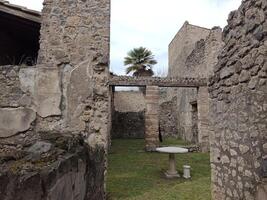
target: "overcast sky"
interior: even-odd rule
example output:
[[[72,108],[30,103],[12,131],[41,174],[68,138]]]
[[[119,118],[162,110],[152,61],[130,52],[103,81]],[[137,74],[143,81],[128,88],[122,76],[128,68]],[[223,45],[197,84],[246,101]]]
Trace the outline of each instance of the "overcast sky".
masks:
[[[143,46],[151,49],[158,61],[158,64],[153,71],[160,73],[160,74],[167,70],[168,64],[168,45],[172,39],[186,20],[191,24],[197,25],[209,28],[216,26],[225,27],[229,12],[238,8],[241,3],[241,0],[112,0],[111,27],[111,70],[117,74],[124,74],[125,68],[123,65],[123,58],[126,56],[127,52],[133,48]],[[8,0],[12,3],[25,6],[31,9],[38,10],[42,10],[42,0]]]

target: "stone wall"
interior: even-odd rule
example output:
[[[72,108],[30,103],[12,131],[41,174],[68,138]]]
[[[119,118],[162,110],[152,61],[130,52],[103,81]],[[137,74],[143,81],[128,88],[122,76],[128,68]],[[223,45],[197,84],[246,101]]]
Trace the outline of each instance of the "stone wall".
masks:
[[[142,112],[144,111],[146,107],[145,102],[145,98],[142,92],[138,91],[116,91],[114,94],[114,107],[115,111],[122,112]]]
[[[210,29],[212,30],[192,25],[186,22],[169,45],[169,77],[181,77],[206,78],[212,74],[213,67],[217,62],[217,56],[223,44],[221,40],[221,29],[217,27]],[[202,142],[202,130],[205,130],[205,126],[201,128],[201,124],[208,124],[208,121],[203,122],[196,126],[196,122],[192,119],[202,120],[203,119],[208,120],[208,118],[198,118],[194,117],[194,106],[199,107],[198,103],[203,103],[197,100],[199,96],[197,88],[177,88],[168,90],[168,99],[176,98],[177,127],[179,136],[184,139],[191,142]],[[202,98],[204,105],[208,100],[208,93],[204,96],[206,97]],[[203,149],[208,150],[208,142],[205,142],[206,146],[204,144]],[[204,136],[206,141],[208,139],[205,132]],[[201,110],[208,113],[208,106],[206,110]],[[200,128],[200,130],[196,131],[196,127]],[[197,132],[198,136],[195,135]],[[193,103],[196,102],[196,105]]]
[[[134,91],[118,91],[114,93],[114,105],[112,121],[112,130],[111,134],[113,138],[144,138],[145,132],[145,121],[144,117],[146,108],[145,98],[142,92]],[[175,98],[172,100],[166,100],[166,96],[167,88],[160,88],[159,105],[159,120],[161,133],[164,138],[170,136],[174,137],[178,137],[178,133],[176,125],[177,118],[176,120]]]
[[[113,113],[112,124],[112,131],[111,133],[112,139],[116,138],[135,139],[143,139],[145,134],[145,121],[144,117],[145,113],[144,111],[138,112],[120,112],[116,111]]]
[[[51,113],[46,113],[44,116],[50,120],[42,119],[39,122],[39,129],[61,130],[88,133],[92,138],[100,137],[104,145],[107,136],[108,122],[108,99],[109,91],[107,86],[108,76],[109,54],[110,4],[109,0],[93,1],[66,1],[57,0],[53,1],[47,0],[44,3],[38,64],[38,68],[44,68],[40,75],[41,81],[51,82],[52,73],[54,76],[54,81],[58,82],[57,88],[51,86],[51,91],[39,91],[39,97],[48,92],[52,93],[48,99],[40,98],[42,102],[54,101],[50,108]],[[43,74],[51,73],[50,75],[44,78]],[[72,13],[80,13],[77,15]],[[90,122],[90,126],[86,125]]]
[[[168,136],[178,138],[180,137],[177,128],[177,112],[176,101],[177,101],[175,97],[171,100],[169,101],[164,101],[165,100],[164,97],[160,96],[160,100],[161,102],[163,98],[164,100],[160,103],[159,112],[159,119],[160,127],[159,127],[161,135],[164,137]],[[160,95],[162,95],[162,92],[160,92]]]
[[[210,33],[210,29],[208,29],[192,25],[187,22],[186,21],[169,45],[169,73],[167,74],[174,76],[183,77],[183,74],[186,73],[186,69],[183,69],[184,64],[185,65],[187,58],[192,52],[195,47],[196,42],[197,42],[202,39],[206,39],[206,38]]]
[[[104,152],[98,151],[93,157],[99,161],[95,162],[90,154],[90,147],[83,143],[83,138],[77,136],[65,135],[53,133],[53,134],[43,133],[45,134],[40,134],[40,140],[27,148],[19,154],[12,154],[0,157],[0,171],[1,169],[0,180],[1,184],[0,189],[0,196],[2,200],[27,200],[31,199],[38,200],[71,200],[100,199],[104,198],[103,189],[100,184],[103,179],[103,173],[104,167],[103,163],[104,157]],[[96,179],[95,184],[92,186],[92,180]]]
[[[0,66],[0,148],[0,154],[3,155],[7,152],[22,148],[23,146],[38,138],[38,135],[35,134],[35,126],[37,117],[36,112],[36,108],[33,102],[34,100],[33,87],[34,89],[34,78],[35,72],[34,68],[29,67],[9,66]]]
[[[267,153],[267,78],[267,4],[267,0],[244,0],[238,10],[233,12],[229,15],[228,24],[225,28],[223,34],[223,40],[226,44],[219,56],[219,61],[214,70],[215,74],[211,78],[209,82],[209,89],[211,102],[210,104],[213,133],[211,140],[211,159],[212,173],[213,199],[220,200],[260,200],[267,199],[266,163]]]
[[[112,116],[112,129],[111,134],[112,138],[144,138],[145,130],[145,122],[144,118],[145,108],[145,101],[143,93],[138,91],[116,91],[114,94],[114,108]]]
[[[11,161],[20,162],[20,158],[26,158],[22,156],[28,147],[42,141],[41,134],[59,134],[63,137],[70,134],[75,137],[81,134],[88,146],[81,151],[89,156],[81,168],[86,167],[86,173],[91,174],[86,183],[86,197],[82,196],[78,199],[104,199],[106,162],[105,154],[107,150],[110,124],[109,108],[110,110],[108,81],[109,71],[110,7],[110,0],[81,1],[45,0],[43,9],[39,56],[37,66],[29,68],[24,68],[13,66],[0,67],[1,100],[0,111],[0,132],[1,158],[5,158],[1,166],[9,163],[10,155],[20,155],[17,157],[11,156]],[[67,165],[64,173],[60,173],[58,177],[53,177],[52,184],[47,183],[47,187],[56,187],[55,193],[68,195],[70,199],[75,199],[75,192],[83,194],[79,189],[66,192],[65,189],[69,188],[69,177],[75,178],[76,174],[70,172],[78,168]],[[29,170],[35,171],[38,177],[43,168],[36,172],[35,164],[29,166]],[[19,172],[6,181],[12,186],[14,177],[20,178]],[[10,194],[6,196],[0,196],[0,199],[13,199],[17,198]],[[31,190],[38,193],[41,188],[37,185]],[[61,158],[69,163],[69,156]],[[78,152],[74,152],[75,156],[82,159]],[[80,187],[78,183],[74,183],[74,187]],[[49,159],[44,152],[44,159]],[[48,196],[47,199],[57,199]],[[58,186],[53,183],[59,181]],[[16,187],[23,187],[19,183]],[[6,190],[0,194],[5,195]],[[37,178],[37,182],[43,180]]]

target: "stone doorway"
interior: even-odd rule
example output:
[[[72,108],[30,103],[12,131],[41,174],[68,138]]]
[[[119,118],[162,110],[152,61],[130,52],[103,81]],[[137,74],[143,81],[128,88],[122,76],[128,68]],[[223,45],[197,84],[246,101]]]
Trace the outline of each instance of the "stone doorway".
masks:
[[[191,103],[191,107],[192,111],[191,109],[192,115],[192,125],[193,141],[192,139],[193,143],[197,144],[199,142],[198,139],[198,131],[199,133],[198,128],[198,106],[196,101],[192,102]]]
[[[201,141],[201,131],[206,132],[206,128],[201,125],[205,123],[200,123],[201,119],[206,120],[204,113],[198,113],[201,112],[209,113],[206,107],[204,108],[203,106],[208,104],[207,99],[206,79],[184,78],[160,78],[156,77],[150,78],[144,77],[140,78],[124,76],[111,76],[109,81],[111,101],[111,107],[113,110],[114,98],[114,87],[116,86],[133,87],[131,86],[142,87],[146,87],[145,104],[145,147],[146,151],[155,151],[156,148],[159,147],[159,130],[160,110],[159,105],[160,91],[159,87],[174,87],[178,88],[181,87],[194,88],[198,88],[198,95],[197,102],[201,109],[195,109],[194,118],[195,124],[194,128],[196,129],[195,140],[196,142]],[[209,146],[203,147],[203,151],[209,151]],[[209,144],[205,143],[207,145]]]

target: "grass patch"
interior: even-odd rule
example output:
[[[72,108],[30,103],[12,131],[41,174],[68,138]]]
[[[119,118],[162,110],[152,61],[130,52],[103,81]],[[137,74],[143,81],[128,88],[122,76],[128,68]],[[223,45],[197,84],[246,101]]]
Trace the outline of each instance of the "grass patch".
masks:
[[[119,199],[128,200],[210,200],[210,169],[209,154],[205,153],[192,153],[176,155],[177,169],[181,175],[183,164],[189,164],[192,168],[191,174],[192,180],[177,179],[173,180],[168,180],[163,177],[162,172],[168,168],[168,154],[152,153],[148,153],[144,151],[144,140],[138,140],[118,139],[112,141],[112,147],[108,159],[109,160],[107,184],[108,200],[115,200]],[[189,144],[180,140],[172,139],[166,139],[162,145],[163,146],[171,145],[176,146],[184,146]]]

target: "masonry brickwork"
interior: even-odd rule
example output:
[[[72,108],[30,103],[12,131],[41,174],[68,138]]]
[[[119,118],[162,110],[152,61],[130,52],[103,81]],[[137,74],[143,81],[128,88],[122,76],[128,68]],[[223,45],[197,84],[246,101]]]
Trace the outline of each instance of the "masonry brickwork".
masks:
[[[223,32],[223,40],[225,44],[222,51],[219,55],[219,61],[214,70],[215,74],[211,78],[209,82],[210,104],[213,133],[211,140],[211,155],[213,199],[220,200],[260,200],[267,199],[266,165],[267,153],[267,56],[267,0],[245,0],[237,11],[232,12],[229,16],[228,23]]]
[[[146,147],[145,147],[147,151],[155,151],[158,146],[159,148],[159,87],[157,86],[147,86],[146,89],[146,93],[145,100],[146,104],[145,121],[145,135]]]

